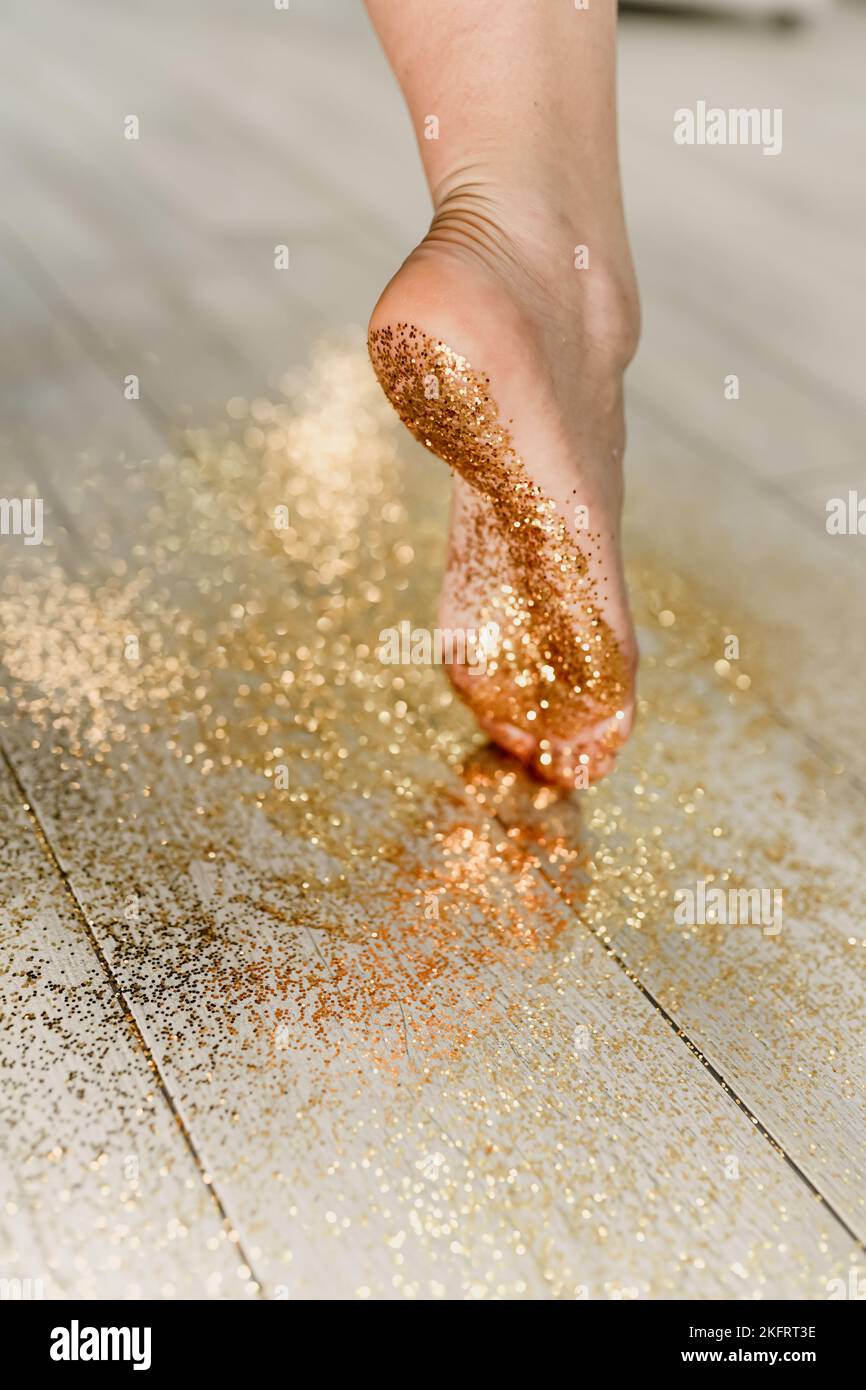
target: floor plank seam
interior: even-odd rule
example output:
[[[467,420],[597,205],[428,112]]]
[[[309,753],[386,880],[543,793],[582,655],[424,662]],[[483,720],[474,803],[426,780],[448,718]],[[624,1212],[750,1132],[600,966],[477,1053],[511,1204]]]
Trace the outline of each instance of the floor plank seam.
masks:
[[[746,1116],[757,1130],[852,1240],[866,1253],[866,1236],[862,1237],[856,1232],[766,1126],[688,1035],[686,1031],[665,1008],[622,957],[595,932],[585,926],[586,931],[596,939],[606,953],[709,1073],[725,1094]],[[577,922],[584,926],[575,910],[564,898],[558,885],[539,862],[537,872],[553,889]],[[495,813],[492,817],[507,834],[510,827]]]
[[[22,807],[57,872],[72,903],[75,915],[80,920],[114,996],[122,1006],[165,1103],[178,1129],[203,1185],[217,1209],[224,1229],[237,1234],[238,1238],[233,1244],[241,1261],[249,1270],[258,1290],[257,1297],[262,1299],[266,1297],[262,1280],[257,1276],[254,1265],[246,1253],[236,1225],[231,1219],[214,1181],[205,1182],[208,1171],[201,1158],[188,1126],[176,1104],[163,1074],[132,1008],[97,938],[71,882],[69,874],[60,862],[5,743],[0,740],[0,755],[21,798]]]

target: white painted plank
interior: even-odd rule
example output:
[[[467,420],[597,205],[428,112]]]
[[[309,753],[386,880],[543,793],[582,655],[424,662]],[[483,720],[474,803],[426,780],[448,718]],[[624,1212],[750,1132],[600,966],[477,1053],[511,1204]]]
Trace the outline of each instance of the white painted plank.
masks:
[[[702,440],[682,442],[644,399],[633,399],[630,456],[630,524],[627,543],[636,559],[641,550],[688,577],[734,634],[745,624],[751,633],[746,669],[754,689],[779,720],[795,728],[802,745],[822,752],[828,764],[846,768],[862,781],[866,772],[861,692],[866,674],[861,648],[849,636],[859,629],[864,599],[863,567],[850,561],[851,538],[828,536],[824,508],[805,509],[771,490],[749,484],[747,478],[727,467],[724,453],[704,449]]]
[[[27,815],[5,765],[0,770],[0,824],[2,828],[0,940],[4,979],[4,1024],[0,1037],[0,1062],[3,1072],[0,1160],[0,1280],[31,1282],[31,1298],[233,1298],[249,1294],[249,1280],[238,1279],[239,1260],[229,1233],[142,1048],[132,1021],[112,986],[79,913]]]
[[[239,694],[257,668],[258,637],[282,629],[286,653],[310,642],[310,609],[285,602],[305,582],[304,551],[288,557],[270,542],[249,548],[242,519],[255,495],[265,517],[280,463],[238,471],[222,445],[201,473],[169,483],[159,534],[186,537],[155,581],[161,592],[187,593],[185,570],[218,583],[219,601],[184,610],[208,664],[231,597],[219,575],[236,552],[244,587],[262,608],[223,671],[201,676],[211,714],[192,729],[185,704],[162,699],[157,667],[142,679],[107,648],[100,689],[104,719],[119,728],[96,761],[87,753],[87,713],[67,731],[81,748],[62,786],[44,739],[30,737],[25,718],[10,733],[13,756],[207,1166],[213,1172],[267,1291],[314,1295],[552,1296],[691,1293],[691,1269],[707,1270],[706,1288],[728,1295],[822,1296],[857,1248],[623,973],[596,950],[573,962],[587,935],[442,765],[443,755],[473,742],[469,718],[450,704],[436,672],[406,671],[410,720],[396,716],[376,662],[361,663],[358,690],[329,699],[328,738],[310,737],[304,710],[316,673],[290,660],[298,684],[282,713],[267,692]],[[363,361],[323,363],[290,444],[307,546],[353,548],[346,508],[370,529],[353,590],[361,596],[380,562],[410,537],[419,550],[412,568],[343,616],[342,629],[355,647],[401,613],[424,614],[434,597],[436,536],[390,510],[402,491],[387,442],[397,431]],[[88,658],[90,614],[104,607],[98,592],[82,595],[66,621],[68,677]],[[184,624],[143,593],[131,599],[143,627],[168,654]],[[444,477],[413,469],[414,515],[442,514]],[[32,720],[67,697],[46,690],[46,672],[37,659],[20,710]],[[295,782],[293,795],[271,790],[264,774],[277,737]],[[19,662],[15,603],[6,608],[7,661]],[[201,773],[210,745],[230,759],[221,772]],[[723,1177],[729,1154],[742,1157],[741,1179]],[[442,905],[437,927],[424,915],[429,893]],[[219,710],[232,713],[220,741],[211,738]],[[656,1186],[680,1196],[656,1213]],[[586,1029],[598,1052],[584,1058],[578,1031]],[[133,929],[123,916],[131,894],[139,906]],[[134,689],[153,691],[135,715]],[[322,487],[323,450],[327,455],[327,507]],[[221,506],[200,509],[211,488]],[[339,778],[328,772],[340,747]]]

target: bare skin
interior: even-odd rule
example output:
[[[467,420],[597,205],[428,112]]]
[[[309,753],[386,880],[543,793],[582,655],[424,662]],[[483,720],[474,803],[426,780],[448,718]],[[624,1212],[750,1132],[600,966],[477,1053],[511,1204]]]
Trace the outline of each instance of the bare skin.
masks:
[[[550,543],[514,550],[514,527],[474,467],[461,467],[448,448],[440,450],[456,468],[448,564],[440,604],[441,627],[477,629],[501,604],[500,592],[523,588],[541,634],[532,649],[560,700],[510,701],[459,666],[448,673],[491,737],[545,777],[572,786],[586,770],[590,781],[609,772],[633,720],[636,646],[620,558],[623,434],[622,377],[637,344],[640,310],[621,203],[615,128],[615,3],[593,0],[588,10],[544,0],[367,0],[369,12],[407,99],[435,209],[430,229],[384,290],[371,318],[371,351],[382,380],[382,336],[408,324],[460,354],[483,379],[535,492],[567,532],[563,542],[586,564],[579,595],[568,601],[574,648],[579,655],[603,631],[617,651],[607,661],[616,678],[575,684],[557,620],[544,632],[546,596],[555,590]]]

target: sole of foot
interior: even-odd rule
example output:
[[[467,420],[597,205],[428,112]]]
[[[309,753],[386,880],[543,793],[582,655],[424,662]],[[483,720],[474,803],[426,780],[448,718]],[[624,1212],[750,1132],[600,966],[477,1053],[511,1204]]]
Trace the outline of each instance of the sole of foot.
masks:
[[[402,420],[421,443],[445,462],[455,474],[448,556],[439,612],[439,626],[462,644],[448,676],[488,736],[544,779],[567,787],[584,786],[610,772],[632,725],[637,651],[622,569],[619,540],[624,442],[622,375],[634,346],[628,329],[604,310],[603,298],[591,283],[567,294],[507,261],[504,267],[437,240],[419,246],[385,289],[370,320],[369,350],[380,384]]]

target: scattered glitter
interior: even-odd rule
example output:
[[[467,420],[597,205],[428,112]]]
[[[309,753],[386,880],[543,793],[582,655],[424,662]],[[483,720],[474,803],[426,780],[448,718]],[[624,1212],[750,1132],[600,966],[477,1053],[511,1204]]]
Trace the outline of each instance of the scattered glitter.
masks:
[[[822,1296],[859,1250],[754,1122],[757,1115],[853,1225],[863,1220],[862,1156],[851,1143],[865,1100],[857,1062],[865,990],[843,869],[816,831],[816,791],[831,829],[840,774],[806,761],[783,794],[761,771],[776,766],[782,732],[760,703],[781,677],[754,667],[748,692],[714,678],[713,661],[732,620],[702,609],[694,587],[655,557],[635,557],[632,580],[646,645],[640,721],[616,776],[572,798],[534,781],[488,746],[435,667],[384,667],[374,655],[379,630],[403,618],[432,622],[441,563],[446,481],[416,466],[357,346],[328,348],[273,401],[233,402],[225,428],[191,434],[180,451],[130,474],[112,542],[74,570],[67,556],[16,551],[0,588],[5,745],[118,985],[114,995],[98,962],[72,981],[42,944],[35,900],[13,901],[2,931],[15,952],[4,1060],[16,1068],[2,1122],[15,1137],[19,1207],[48,1204],[67,1288],[105,1290],[109,1257],[121,1255],[122,1292],[251,1296],[440,1297]],[[748,928],[674,925],[673,891],[696,878],[785,888],[785,932],[774,940]],[[157,1079],[175,1096],[208,1168],[189,1171],[193,1194],[162,1222],[153,1271],[128,1257],[132,1239],[150,1249],[149,1206],[177,1163],[164,1138],[174,1130]],[[120,1025],[98,1002],[111,997],[149,1080],[128,1092],[105,1069]],[[117,1169],[133,1130],[159,1158],[120,1198]],[[17,1094],[27,1090],[52,1132],[22,1127]],[[597,681],[616,685],[614,656]],[[104,1217],[117,1243],[95,1237]]]

